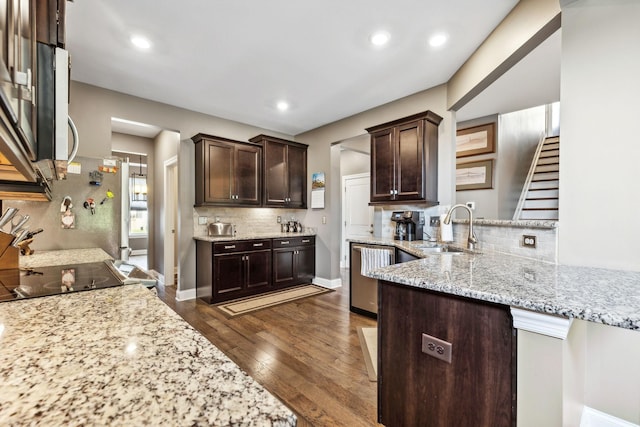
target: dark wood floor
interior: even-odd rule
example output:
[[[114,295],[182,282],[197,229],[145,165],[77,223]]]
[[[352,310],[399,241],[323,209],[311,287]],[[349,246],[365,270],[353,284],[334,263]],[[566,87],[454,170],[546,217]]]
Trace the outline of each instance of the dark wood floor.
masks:
[[[376,419],[376,383],[368,380],[364,361],[357,334],[357,328],[375,326],[374,320],[349,312],[348,278],[343,276],[343,286],[333,292],[311,297],[230,319],[211,306],[198,300],[175,302],[175,287],[159,288],[158,296],[244,370],[289,407],[298,415],[298,426],[378,426]]]

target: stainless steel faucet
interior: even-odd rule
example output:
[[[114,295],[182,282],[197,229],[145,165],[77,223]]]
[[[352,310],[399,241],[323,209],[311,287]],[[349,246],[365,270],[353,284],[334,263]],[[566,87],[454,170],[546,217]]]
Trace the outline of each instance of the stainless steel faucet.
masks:
[[[467,206],[463,204],[456,204],[451,207],[445,217],[443,221],[446,224],[450,224],[451,220],[452,212],[457,208],[463,208],[467,210],[469,214],[469,230],[467,242],[467,248],[470,250],[474,250],[476,245],[478,241],[473,230],[473,217],[472,210]]]

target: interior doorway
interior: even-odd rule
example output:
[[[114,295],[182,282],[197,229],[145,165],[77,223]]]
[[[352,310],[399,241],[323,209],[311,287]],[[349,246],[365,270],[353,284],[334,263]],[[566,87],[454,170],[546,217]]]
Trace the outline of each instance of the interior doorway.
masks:
[[[362,174],[346,175],[342,177],[342,217],[342,239],[340,264],[341,268],[345,268],[349,267],[349,239],[366,238],[370,238],[373,234],[373,222],[374,208],[369,206],[370,186],[370,173],[360,173]]]
[[[169,159],[164,161],[164,204],[163,208],[164,216],[164,280],[165,286],[179,285],[179,273],[178,252],[176,248],[178,247],[178,226],[177,222],[178,218],[178,158],[175,156]]]

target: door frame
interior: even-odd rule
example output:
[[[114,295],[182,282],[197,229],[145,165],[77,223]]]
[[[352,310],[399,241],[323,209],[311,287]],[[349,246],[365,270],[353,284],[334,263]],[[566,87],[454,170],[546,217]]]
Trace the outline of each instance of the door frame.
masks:
[[[362,173],[348,175],[343,175],[341,179],[342,179],[341,192],[342,207],[341,212],[341,227],[340,250],[340,268],[348,268],[349,265],[345,250],[346,242],[346,211],[345,207],[347,202],[346,197],[346,184],[347,180],[353,179],[364,178],[370,178],[370,172]]]
[[[179,227],[172,228],[178,219],[178,196],[177,192],[178,168],[178,159],[177,155],[164,161],[164,180],[163,184],[164,200],[163,199],[164,233],[164,284],[167,286],[177,285],[178,290],[180,277],[179,270],[177,275],[178,279],[177,283],[174,283],[175,268],[179,268],[179,263],[174,262],[177,251],[177,247],[176,243],[179,239]],[[177,185],[173,186],[171,181],[172,177]]]

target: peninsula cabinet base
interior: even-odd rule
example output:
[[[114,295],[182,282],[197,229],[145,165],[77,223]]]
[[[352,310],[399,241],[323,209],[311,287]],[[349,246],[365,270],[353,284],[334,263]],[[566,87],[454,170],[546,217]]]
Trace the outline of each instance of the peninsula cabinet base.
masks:
[[[388,427],[405,426],[446,427],[516,427],[516,336],[508,306],[497,305],[425,290],[380,280],[379,293],[378,334],[379,345],[378,402],[378,421]],[[423,333],[451,344],[450,363],[436,357],[446,357],[446,345],[437,340],[423,337]]]

